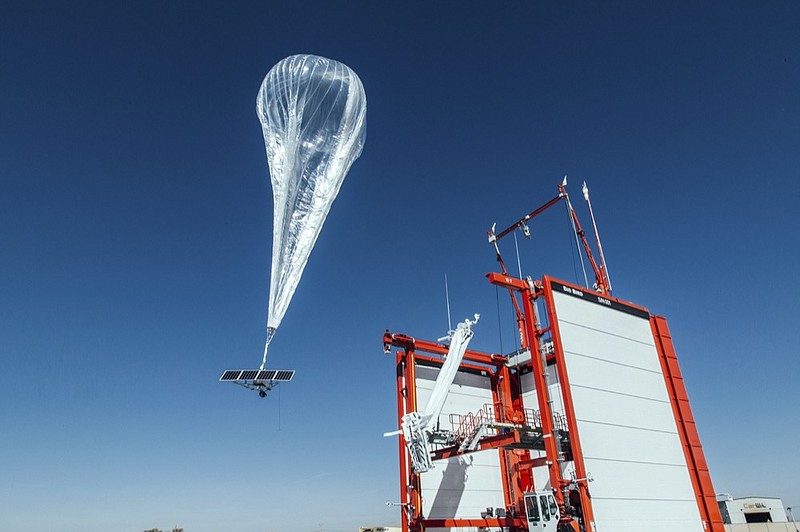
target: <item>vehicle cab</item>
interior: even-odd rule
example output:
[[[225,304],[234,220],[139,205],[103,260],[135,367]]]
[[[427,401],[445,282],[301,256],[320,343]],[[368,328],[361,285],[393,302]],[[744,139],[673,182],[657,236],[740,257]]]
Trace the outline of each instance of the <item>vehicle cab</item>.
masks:
[[[556,532],[557,530],[560,518],[560,510],[551,491],[539,491],[524,494],[524,498],[529,532]]]

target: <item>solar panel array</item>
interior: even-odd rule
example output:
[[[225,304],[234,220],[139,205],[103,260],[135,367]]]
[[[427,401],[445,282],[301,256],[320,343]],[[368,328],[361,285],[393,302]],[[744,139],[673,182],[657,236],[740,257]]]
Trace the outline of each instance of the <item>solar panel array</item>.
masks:
[[[221,381],[278,381],[286,382],[291,380],[295,374],[295,370],[226,370],[219,379]]]

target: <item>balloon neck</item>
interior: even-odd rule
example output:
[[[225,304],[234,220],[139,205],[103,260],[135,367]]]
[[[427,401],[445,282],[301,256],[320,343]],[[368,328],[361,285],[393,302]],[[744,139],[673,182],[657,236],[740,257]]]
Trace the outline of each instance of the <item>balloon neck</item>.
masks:
[[[268,350],[269,345],[277,329],[274,327],[267,327],[267,337],[266,341],[261,365],[259,370],[263,370],[265,366]]]

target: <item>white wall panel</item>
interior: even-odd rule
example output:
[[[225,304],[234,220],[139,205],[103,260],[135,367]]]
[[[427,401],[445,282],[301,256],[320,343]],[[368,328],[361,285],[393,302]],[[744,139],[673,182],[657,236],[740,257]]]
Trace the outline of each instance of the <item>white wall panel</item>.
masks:
[[[597,303],[597,295],[587,292],[576,298],[574,290],[561,292],[554,288],[554,300],[560,334],[586,469],[594,478],[590,488],[598,532],[702,532],[703,528],[671,405],[648,318]]]
[[[631,395],[624,395],[605,390],[571,385],[570,387],[576,411],[576,417],[579,423],[583,421],[628,427],[637,427],[648,430],[659,430],[674,433],[677,439],[677,431],[670,403],[641,398]],[[574,360],[568,360],[567,365],[574,364]],[[614,431],[614,427],[608,427],[608,431]],[[603,378],[602,374],[597,378]]]
[[[615,440],[608,439],[608,426],[591,422],[580,422],[580,436],[582,441],[592,442],[589,446],[594,454],[586,458],[652,463],[664,463],[672,465],[685,465],[685,459],[682,448],[675,446],[674,433],[648,430],[640,428],[628,427],[618,427],[614,432]],[[622,446],[618,441],[625,442]]]
[[[496,449],[471,453],[461,458],[457,457],[434,462],[434,469],[421,475],[421,485],[423,498],[422,513],[427,518],[478,518],[487,507],[504,507],[499,455]],[[489,377],[459,371],[447,398],[440,418],[441,428],[450,429],[449,414],[453,413],[462,415],[478,412],[486,403],[493,404]],[[417,365],[417,396],[418,410],[423,411],[430,397],[435,380],[439,373],[439,369]]]
[[[528,372],[520,377],[520,386],[522,391],[522,395],[524,408],[539,411],[538,399],[532,372]],[[552,407],[553,411],[563,415],[564,411],[563,401],[555,369],[555,366],[551,366],[546,369],[550,393],[550,398],[553,402]]]
[[[696,501],[691,488],[689,476],[685,465],[677,466],[643,462],[628,462],[620,460],[600,459],[586,459],[587,469],[591,471],[594,479],[590,487],[593,498],[600,497],[620,498],[634,500],[687,500],[693,503],[696,511]],[[686,492],[675,487],[687,486],[690,490]]]
[[[554,297],[557,301],[557,312],[559,316],[559,327],[563,323],[573,323],[584,329],[600,331],[606,334],[618,336],[647,344],[653,344],[653,340],[648,323],[646,329],[640,326],[642,318],[625,312],[617,311],[609,306],[600,305],[587,300],[589,298],[579,298],[554,291]],[[609,311],[613,311],[613,316]]]
[[[602,383],[599,387],[609,392],[634,396],[658,401],[662,401],[666,395],[666,384],[660,368],[657,372],[625,365],[614,364],[600,358],[588,357],[570,352],[569,354],[573,359],[582,358],[579,363],[571,363],[570,368],[569,379],[572,386],[580,386],[592,388],[598,388],[598,380]]]
[[[592,356],[607,362],[635,367],[657,372],[661,372],[660,364],[658,360],[648,356],[654,345],[652,338],[647,342],[624,337],[593,329],[559,319],[559,326],[562,337],[570,339],[570,352],[577,355]],[[574,308],[568,308],[570,312]]]
[[[596,515],[598,526],[598,532],[688,532],[702,529],[702,525],[698,525],[698,518],[689,517],[697,508],[695,501],[657,501],[621,499],[604,499]]]

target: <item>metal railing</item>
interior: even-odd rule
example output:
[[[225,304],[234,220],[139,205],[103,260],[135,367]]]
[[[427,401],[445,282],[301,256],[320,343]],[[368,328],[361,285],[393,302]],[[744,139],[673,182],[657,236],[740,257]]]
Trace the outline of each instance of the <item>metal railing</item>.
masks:
[[[457,441],[462,442],[473,440],[479,430],[498,430],[492,425],[515,425],[521,429],[528,428],[541,430],[542,426],[540,411],[533,409],[523,409],[523,419],[510,418],[505,410],[499,404],[497,408],[489,403],[485,403],[481,409],[474,413],[460,414],[450,414],[449,419],[453,433]],[[553,431],[567,432],[568,428],[566,417],[562,413],[553,412]]]

